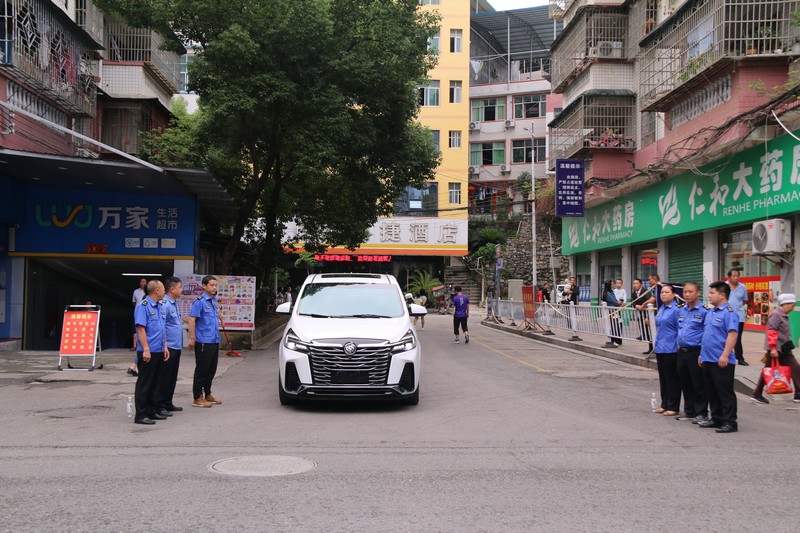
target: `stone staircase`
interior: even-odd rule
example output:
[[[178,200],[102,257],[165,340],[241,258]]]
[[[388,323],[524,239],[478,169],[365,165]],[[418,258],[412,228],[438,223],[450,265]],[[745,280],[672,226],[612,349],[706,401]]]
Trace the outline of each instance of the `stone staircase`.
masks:
[[[466,266],[457,265],[455,263],[451,266],[446,266],[444,272],[444,279],[443,281],[445,285],[461,286],[463,294],[467,296],[472,304],[477,305],[481,302],[481,288],[480,283],[473,280],[473,274],[478,275],[468,270]]]

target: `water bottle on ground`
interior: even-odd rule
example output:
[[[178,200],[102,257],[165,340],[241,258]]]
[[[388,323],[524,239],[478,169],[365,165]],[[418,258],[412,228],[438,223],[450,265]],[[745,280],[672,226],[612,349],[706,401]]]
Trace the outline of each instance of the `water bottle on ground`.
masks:
[[[133,407],[132,396],[128,395],[127,398],[126,409],[127,417],[130,418],[133,416]]]
[[[651,400],[650,403],[652,411],[655,412],[658,407],[657,399],[656,394],[654,391],[651,396]]]

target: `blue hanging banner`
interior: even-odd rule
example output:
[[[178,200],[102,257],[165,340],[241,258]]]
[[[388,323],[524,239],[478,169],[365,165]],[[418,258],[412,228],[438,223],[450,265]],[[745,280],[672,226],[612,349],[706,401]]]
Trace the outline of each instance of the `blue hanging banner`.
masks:
[[[556,162],[556,216],[563,217],[584,217],[584,204],[585,192],[584,171],[585,169],[584,160],[568,159],[558,159]]]

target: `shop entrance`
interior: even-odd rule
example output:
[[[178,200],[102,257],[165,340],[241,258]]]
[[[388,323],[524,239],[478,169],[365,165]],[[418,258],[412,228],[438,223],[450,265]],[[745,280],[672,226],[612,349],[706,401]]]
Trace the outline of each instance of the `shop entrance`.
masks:
[[[151,279],[172,275],[175,263],[171,260],[145,261],[139,260],[28,258],[26,262],[23,345],[24,350],[58,350],[65,305],[82,305],[89,299],[93,304],[101,306],[100,339],[103,348],[130,348],[132,344],[133,320],[132,293],[137,288],[140,277]],[[152,274],[145,277],[139,274]],[[136,274],[131,277],[124,274]]]

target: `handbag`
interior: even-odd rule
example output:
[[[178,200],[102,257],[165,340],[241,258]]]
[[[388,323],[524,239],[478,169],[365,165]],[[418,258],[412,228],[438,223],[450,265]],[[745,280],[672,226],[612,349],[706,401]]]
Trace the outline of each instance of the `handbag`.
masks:
[[[770,367],[766,367],[762,369],[762,376],[766,385],[766,394],[788,394],[793,392],[791,381],[791,371],[790,367],[779,365],[778,358],[772,358],[772,362]]]

